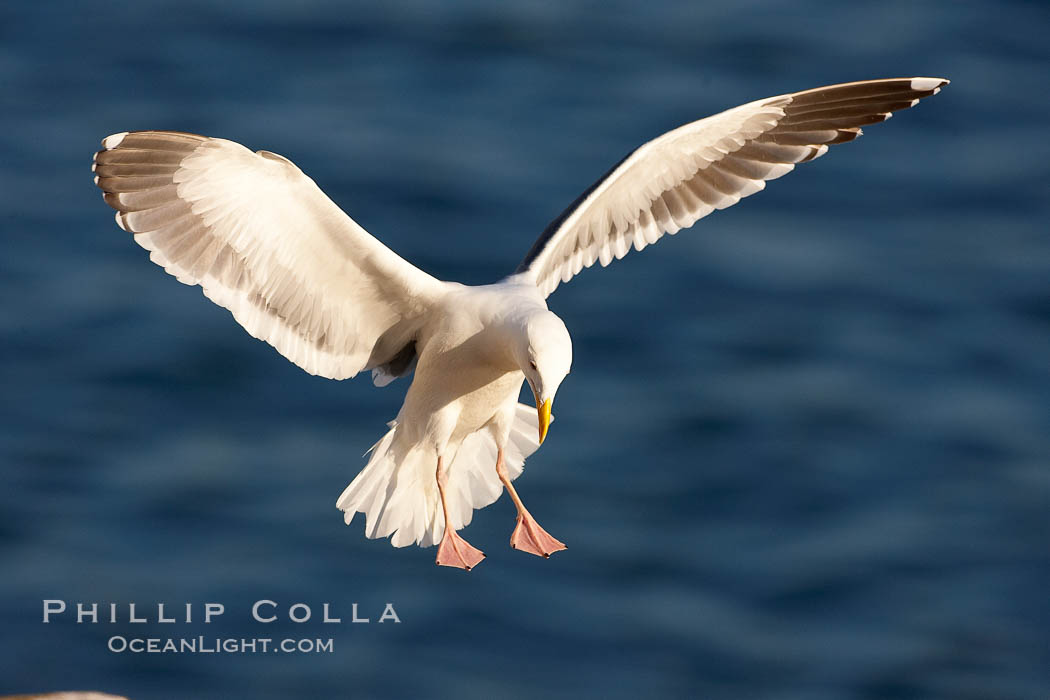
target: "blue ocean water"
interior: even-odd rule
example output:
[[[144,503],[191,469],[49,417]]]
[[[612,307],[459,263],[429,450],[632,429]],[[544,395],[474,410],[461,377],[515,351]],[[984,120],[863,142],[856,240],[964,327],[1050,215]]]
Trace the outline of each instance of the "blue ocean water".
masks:
[[[952,698],[1045,698],[1050,690],[1050,168],[1047,5],[1023,2],[484,3],[180,2],[4,4],[0,9],[0,226],[0,387],[0,692],[92,688],[136,698],[454,697]],[[487,283],[511,271],[548,221],[625,152],[670,128],[752,99],[835,82],[901,75],[949,76],[950,88],[740,204],[605,270],[588,270],[549,300],[574,335],[575,369],[558,394],[556,424],[519,483],[526,504],[570,549],[545,561],[508,549],[514,509],[505,499],[478,513],[464,535],[490,556],[471,574],[434,567],[432,550],[396,550],[343,525],[333,503],[401,403],[405,381],[379,391],[365,378],[339,383],[308,376],[239,328],[225,311],[163,273],[117,228],[91,181],[90,158],[104,135],[128,129],[177,129],[224,137],[291,157],[361,224],[413,263],[442,279]],[[106,650],[111,637],[333,638],[334,652],[313,654],[139,654]],[[76,625],[69,614],[42,625],[42,599],[139,605],[153,622]],[[249,610],[257,599],[312,606],[311,622],[256,624]],[[157,624],[155,603],[197,605],[193,624]],[[223,602],[227,613],[207,626],[199,621],[204,602]],[[317,621],[326,601],[344,624]],[[376,621],[388,601],[402,622]],[[371,624],[349,623],[353,603]]]

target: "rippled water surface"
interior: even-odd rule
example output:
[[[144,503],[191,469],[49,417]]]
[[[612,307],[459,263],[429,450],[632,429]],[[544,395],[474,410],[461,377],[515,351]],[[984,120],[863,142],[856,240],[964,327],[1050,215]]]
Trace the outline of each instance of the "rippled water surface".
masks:
[[[1038,3],[491,3],[181,2],[4,4],[0,14],[0,204],[4,249],[0,259],[0,470],[0,691],[90,688],[141,698],[439,697],[976,698],[1045,698],[1050,687],[1050,308],[1048,10]],[[557,425],[518,483],[534,514],[570,548],[546,562],[508,549],[514,509],[505,498],[477,515],[465,534],[490,557],[472,574],[433,567],[433,550],[396,550],[343,525],[333,503],[402,401],[405,382],[378,391],[365,379],[337,383],[306,375],[234,324],[228,313],[164,274],[118,228],[91,183],[90,156],[106,133],[161,127],[226,137],[291,157],[370,232],[437,277],[481,284],[509,273],[546,223],[622,154],[667,129],[754,98],[846,80],[914,74],[952,77],[951,88],[735,207],[606,270],[590,270],[550,298],[575,337],[575,369],[558,394]],[[110,636],[333,638],[333,654],[116,654],[105,649]],[[194,624],[41,622],[42,599],[198,606]],[[254,624],[248,610],[256,599],[331,605],[344,624]],[[225,603],[227,613],[207,626],[198,617],[206,601]],[[387,601],[395,605],[401,624],[375,622]],[[353,602],[370,625],[349,623]]]

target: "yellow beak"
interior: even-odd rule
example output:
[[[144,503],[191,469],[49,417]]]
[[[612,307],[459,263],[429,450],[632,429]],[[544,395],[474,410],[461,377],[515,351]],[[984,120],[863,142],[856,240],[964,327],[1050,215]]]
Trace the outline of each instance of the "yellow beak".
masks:
[[[541,404],[537,395],[536,402],[538,417],[538,425],[539,443],[542,444],[547,434],[551,419],[551,412],[552,402],[549,398]]]

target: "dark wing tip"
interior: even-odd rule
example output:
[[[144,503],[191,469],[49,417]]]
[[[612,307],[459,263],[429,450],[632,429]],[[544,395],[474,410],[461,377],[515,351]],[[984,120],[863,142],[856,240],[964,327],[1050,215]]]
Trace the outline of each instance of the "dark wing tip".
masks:
[[[795,108],[825,104],[880,100],[889,101],[921,99],[937,93],[950,82],[946,78],[934,77],[913,77],[907,78],[879,79],[840,84],[811,89],[790,95],[791,103]]]
[[[91,170],[95,174],[94,183],[105,192],[133,191],[152,188],[164,184],[159,177],[172,171],[179,161],[209,138],[204,136],[184,132],[170,131],[126,131],[113,134],[102,139],[103,149],[94,153]]]
[[[850,141],[861,135],[861,127],[888,120],[894,112],[913,107],[923,99],[938,93],[949,82],[946,78],[914,77],[862,81],[822,87],[793,94],[789,103],[783,106],[784,115],[766,137],[759,139],[792,145],[811,143],[835,144]]]

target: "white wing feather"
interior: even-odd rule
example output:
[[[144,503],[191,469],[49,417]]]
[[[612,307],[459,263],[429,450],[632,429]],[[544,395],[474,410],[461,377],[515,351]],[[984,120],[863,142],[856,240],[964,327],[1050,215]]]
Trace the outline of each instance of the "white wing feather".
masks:
[[[117,210],[116,219],[120,227],[135,234],[134,241],[151,252],[150,258],[185,284],[199,284],[208,298],[231,311],[236,320],[252,335],[273,345],[281,354],[310,373],[341,380],[387,361],[411,340],[429,306],[442,292],[444,284],[401,259],[347,216],[289,160],[265,151],[255,153],[231,141],[175,132],[131,132],[106,137],[92,167],[107,202]]]
[[[534,282],[545,296],[597,260],[602,266],[625,256],[630,249],[641,250],[666,234],[672,235],[718,209],[725,208],[764,188],[765,182],[785,175],[798,163],[822,156],[830,145],[849,141],[861,135],[861,126],[886,120],[895,111],[913,106],[922,98],[935,94],[949,81],[939,78],[902,78],[846,83],[755,101],[672,130],[638,148],[596,183],[546,229],[516,271]]]

